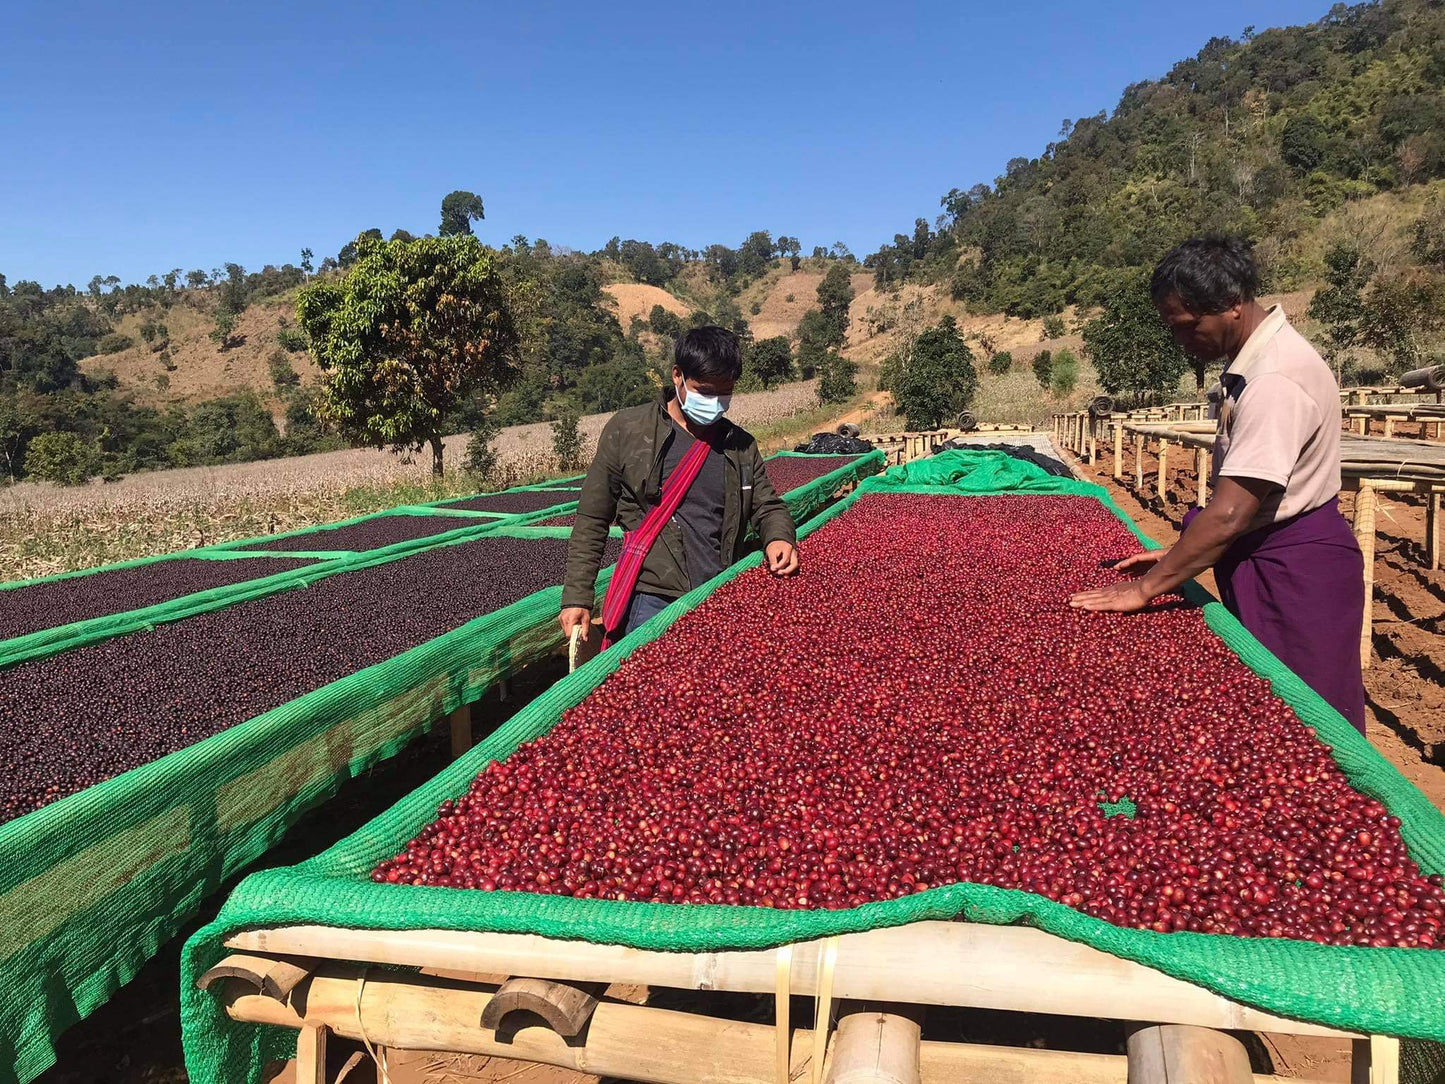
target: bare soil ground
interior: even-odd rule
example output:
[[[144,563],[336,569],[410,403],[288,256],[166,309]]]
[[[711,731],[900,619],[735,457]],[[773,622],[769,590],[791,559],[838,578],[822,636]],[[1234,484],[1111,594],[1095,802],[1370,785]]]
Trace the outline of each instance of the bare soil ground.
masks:
[[[674,295],[659,287],[634,283],[615,283],[603,287],[603,291],[615,300],[615,313],[624,331],[627,331],[634,316],[647,320],[654,306],[661,305],[664,309],[686,319],[693,311],[691,307]]]
[[[189,403],[251,389],[274,407],[278,406],[267,358],[278,348],[277,335],[283,318],[295,321],[295,296],[293,291],[249,305],[237,322],[232,345],[222,352],[208,337],[215,323],[207,294],[191,292],[164,314],[130,314],[120,320],[116,331],[130,336],[136,345],[117,353],[84,359],[79,365],[89,375],[106,369],[114,373],[124,388],[143,404],[158,405]],[[138,330],[143,319],[153,319],[165,324],[170,334],[171,370],[166,369],[159,353],[143,341]],[[315,382],[320,372],[305,352],[286,355],[304,385]]]

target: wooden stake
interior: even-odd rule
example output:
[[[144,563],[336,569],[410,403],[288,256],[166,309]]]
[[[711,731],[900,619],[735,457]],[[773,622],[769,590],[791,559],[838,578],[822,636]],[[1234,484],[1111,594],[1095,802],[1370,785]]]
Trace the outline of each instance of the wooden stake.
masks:
[[[1238,1040],[1219,1031],[1184,1025],[1167,1025],[1139,1029],[1129,1036],[1127,1043],[1128,1084],[1251,1084],[1253,1078],[1247,1052]]]
[[[1117,481],[1122,481],[1122,456],[1123,434],[1123,424],[1117,421],[1112,424],[1113,432],[1113,478]]]
[[[302,1027],[298,1033],[295,1075],[296,1084],[327,1084],[326,1068],[328,1028],[323,1025],[308,1025]]]
[[[1201,445],[1196,448],[1196,460],[1197,488],[1196,502],[1199,507],[1205,507],[1208,499],[1208,482],[1210,471],[1210,461],[1209,450]]]
[[[1439,520],[1441,508],[1441,492],[1432,488],[1426,493],[1426,530],[1425,537],[1426,565],[1429,570],[1436,570],[1440,568],[1440,543]]]
[[[1144,461],[1145,439],[1141,433],[1136,432],[1134,441],[1135,461],[1135,493],[1142,493],[1144,482]]]
[[[470,705],[463,705],[452,712],[448,717],[451,741],[451,755],[453,759],[459,758],[469,750],[472,743],[471,720],[471,712]]]
[[[1363,556],[1364,598],[1364,611],[1360,642],[1360,655],[1362,668],[1369,668],[1372,660],[1372,609],[1375,551],[1375,523],[1378,498],[1375,489],[1365,481],[1361,481],[1355,498],[1354,531]]]
[[[1162,503],[1165,499],[1167,484],[1167,463],[1169,444],[1168,440],[1161,440],[1159,444],[1158,459],[1158,467],[1156,487],[1156,495]]]

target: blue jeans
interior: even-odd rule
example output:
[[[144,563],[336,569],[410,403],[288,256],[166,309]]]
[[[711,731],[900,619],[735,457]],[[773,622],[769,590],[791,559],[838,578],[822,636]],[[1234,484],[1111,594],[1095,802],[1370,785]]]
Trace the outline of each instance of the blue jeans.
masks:
[[[624,624],[623,636],[628,635],[676,600],[656,595],[639,592],[634,592]]]

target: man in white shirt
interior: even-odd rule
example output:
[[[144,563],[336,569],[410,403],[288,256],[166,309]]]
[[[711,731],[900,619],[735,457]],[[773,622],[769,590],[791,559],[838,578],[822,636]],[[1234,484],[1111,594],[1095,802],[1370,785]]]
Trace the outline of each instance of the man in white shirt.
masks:
[[[1218,432],[1213,450],[1212,497],[1206,508],[1190,510],[1179,540],[1170,549],[1143,552],[1121,560],[1116,567],[1139,577],[1073,596],[1070,603],[1081,609],[1132,612],[1212,566],[1223,602],[1250,632],[1363,733],[1365,707],[1358,645],[1364,605],[1363,562],[1357,542],[1339,509],[1341,424],[1337,383],[1322,357],[1288,322],[1279,306],[1267,310],[1255,300],[1259,276],[1247,245],[1235,238],[1206,237],[1187,241],[1166,255],[1154,272],[1150,291],[1158,311],[1185,352],[1204,360],[1228,357],[1217,408]]]

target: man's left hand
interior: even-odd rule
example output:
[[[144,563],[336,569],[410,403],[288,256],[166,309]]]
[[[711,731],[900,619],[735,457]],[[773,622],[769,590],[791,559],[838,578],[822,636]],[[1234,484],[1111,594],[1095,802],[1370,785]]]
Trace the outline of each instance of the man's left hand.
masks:
[[[781,577],[793,575],[799,567],[799,558],[796,546],[788,542],[779,540],[769,543],[765,549],[766,561],[768,569],[773,575]]]
[[[1142,585],[1141,580],[1127,580],[1099,588],[1077,593],[1070,597],[1069,602],[1072,607],[1090,611],[1128,613],[1139,611],[1147,606],[1152,600],[1152,596]]]

